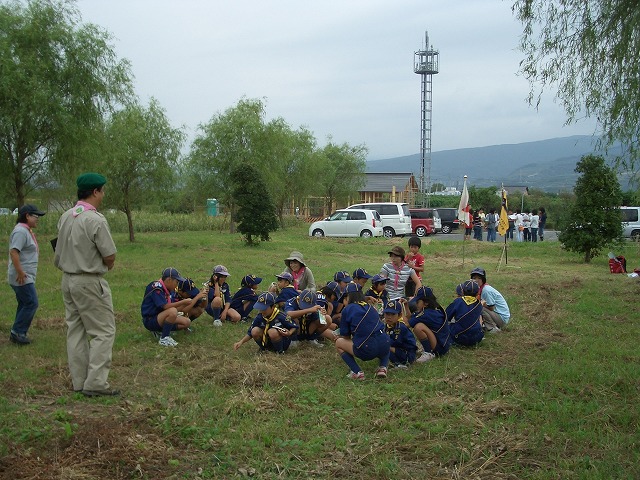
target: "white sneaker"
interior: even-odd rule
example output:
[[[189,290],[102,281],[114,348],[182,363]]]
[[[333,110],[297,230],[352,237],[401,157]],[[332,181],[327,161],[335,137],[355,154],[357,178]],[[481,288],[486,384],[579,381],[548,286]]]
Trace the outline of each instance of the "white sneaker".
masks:
[[[324,348],[325,345],[316,339],[309,341],[310,345],[311,345],[317,348]]]
[[[289,349],[295,349],[299,347],[299,341],[297,340],[293,340],[290,342]]]
[[[213,324],[213,326],[217,327],[221,327],[222,325],[222,321],[219,319],[214,319]]]
[[[421,356],[417,359],[416,358],[416,363],[424,363],[432,360],[435,358],[435,354],[434,354],[430,352],[423,352]]]
[[[178,345],[178,342],[177,342],[172,338],[169,336],[168,336],[161,338],[159,341],[159,345],[167,347],[174,347]]]
[[[408,369],[408,366],[405,364],[398,364],[394,366],[396,367],[394,368],[401,369]]]

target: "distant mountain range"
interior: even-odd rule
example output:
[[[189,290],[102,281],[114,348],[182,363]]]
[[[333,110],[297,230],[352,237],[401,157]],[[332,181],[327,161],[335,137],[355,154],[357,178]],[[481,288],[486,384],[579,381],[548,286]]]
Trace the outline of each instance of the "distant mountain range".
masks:
[[[516,144],[510,144],[432,152],[431,159],[431,183],[441,183],[448,187],[462,188],[464,174],[468,176],[468,184],[480,187],[507,185],[518,185],[536,188],[548,192],[571,191],[579,174],[574,172],[576,164],[582,156],[595,152],[595,137],[580,135]],[[390,172],[413,172],[417,180],[420,176],[420,153],[412,155],[367,162],[367,172],[377,173]],[[610,150],[608,154],[609,162],[622,151],[619,145]],[[622,189],[628,189],[628,175],[619,175]]]

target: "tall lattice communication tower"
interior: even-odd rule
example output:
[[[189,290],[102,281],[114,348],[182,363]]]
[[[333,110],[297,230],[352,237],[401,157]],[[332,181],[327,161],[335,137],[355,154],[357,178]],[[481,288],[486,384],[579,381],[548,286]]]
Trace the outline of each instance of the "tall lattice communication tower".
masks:
[[[439,52],[429,45],[429,41],[428,32],[425,31],[425,43],[422,49],[414,53],[414,73],[421,75],[421,138],[420,143],[421,147],[420,151],[421,155],[421,169],[419,183],[420,192],[423,204],[429,205],[431,186],[431,144],[432,122],[432,79],[433,75],[438,73],[439,69]]]

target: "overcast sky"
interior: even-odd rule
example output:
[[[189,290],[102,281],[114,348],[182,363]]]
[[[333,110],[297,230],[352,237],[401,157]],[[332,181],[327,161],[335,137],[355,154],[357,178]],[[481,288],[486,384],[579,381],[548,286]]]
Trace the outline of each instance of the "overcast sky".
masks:
[[[420,148],[421,88],[420,76],[413,72],[414,52],[423,48],[427,30],[431,46],[440,51],[440,73],[433,77],[432,151],[529,141],[578,134],[593,134],[595,124],[589,120],[565,128],[563,110],[547,95],[538,111],[525,103],[529,83],[517,74],[521,54],[516,50],[521,29],[511,12],[512,1],[490,0],[269,0],[78,0],[77,5],[85,22],[95,23],[111,33],[117,54],[131,61],[137,93],[145,105],[154,96],[166,110],[174,126],[184,126],[191,142],[201,124],[236,104],[242,97],[265,99],[268,119],[283,117],[292,128],[308,127],[322,147],[330,134],[335,142],[367,145],[372,160],[418,153]]]

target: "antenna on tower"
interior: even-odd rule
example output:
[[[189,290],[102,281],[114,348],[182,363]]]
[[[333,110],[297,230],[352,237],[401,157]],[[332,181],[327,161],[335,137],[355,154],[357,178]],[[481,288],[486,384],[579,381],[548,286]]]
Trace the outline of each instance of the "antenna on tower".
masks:
[[[433,49],[433,46],[429,46],[429,41],[428,32],[425,30],[425,43],[423,49],[414,53],[414,73],[421,75],[421,138],[420,142],[421,164],[421,170],[419,182],[419,186],[422,200],[421,204],[428,207],[430,203],[431,179],[431,139],[432,117],[432,76],[438,73],[439,65],[439,51]]]

